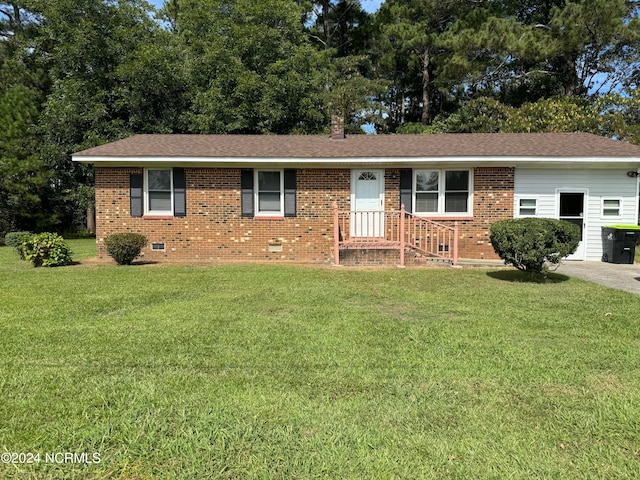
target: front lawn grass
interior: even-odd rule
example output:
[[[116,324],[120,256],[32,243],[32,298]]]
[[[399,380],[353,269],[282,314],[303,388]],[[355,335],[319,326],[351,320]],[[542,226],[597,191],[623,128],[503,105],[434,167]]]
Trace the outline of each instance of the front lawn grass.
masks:
[[[0,248],[0,400],[0,451],[41,453],[40,464],[0,464],[0,478],[244,479],[433,478],[585,479],[589,478],[640,478],[640,297],[556,274],[545,284],[525,282],[519,272],[510,270],[326,269],[275,265],[202,267],[178,266],[76,266],[47,269],[26,268],[7,248]],[[45,463],[45,452],[99,453],[100,463]]]

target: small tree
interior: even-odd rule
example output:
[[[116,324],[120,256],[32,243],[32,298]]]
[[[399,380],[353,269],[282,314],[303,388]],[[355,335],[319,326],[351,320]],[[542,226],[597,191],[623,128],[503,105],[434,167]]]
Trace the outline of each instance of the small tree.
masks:
[[[581,239],[580,229],[577,225],[564,221],[545,218],[522,218],[520,219],[509,219],[496,222],[491,226],[490,240],[495,251],[506,264],[533,275],[544,273],[548,271],[547,263],[559,265],[561,259],[575,252]]]
[[[140,253],[142,249],[147,243],[147,238],[143,235],[135,233],[116,233],[105,238],[104,241],[108,255],[112,257],[120,265],[130,265],[133,261]]]

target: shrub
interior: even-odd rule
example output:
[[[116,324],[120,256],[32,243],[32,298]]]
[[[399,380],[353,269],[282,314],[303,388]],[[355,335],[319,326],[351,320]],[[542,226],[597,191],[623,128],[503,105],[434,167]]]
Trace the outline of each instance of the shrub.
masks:
[[[112,257],[119,265],[130,265],[133,261],[140,253],[142,249],[147,243],[147,238],[143,235],[135,233],[116,233],[105,238],[104,241],[108,255]]]
[[[32,232],[24,231],[8,232],[5,237],[5,245],[12,247],[17,251],[23,261],[24,259],[24,255],[22,251],[22,243],[34,234]]]
[[[21,244],[21,251],[25,260],[32,262],[35,267],[51,267],[68,265],[72,262],[71,251],[61,235],[46,232],[26,237]]]
[[[559,264],[560,260],[576,250],[580,240],[580,228],[576,225],[565,221],[543,218],[523,218],[497,221],[491,227],[490,240],[496,253],[507,263],[522,271],[528,272],[533,275],[548,272],[547,263]]]

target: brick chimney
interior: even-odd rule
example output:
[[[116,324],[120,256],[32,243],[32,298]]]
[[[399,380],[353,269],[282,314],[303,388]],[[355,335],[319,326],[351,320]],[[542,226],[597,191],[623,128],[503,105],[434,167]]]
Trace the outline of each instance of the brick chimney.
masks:
[[[330,138],[335,140],[340,139],[345,139],[344,126],[344,117],[337,115],[332,115],[331,120],[331,131]]]

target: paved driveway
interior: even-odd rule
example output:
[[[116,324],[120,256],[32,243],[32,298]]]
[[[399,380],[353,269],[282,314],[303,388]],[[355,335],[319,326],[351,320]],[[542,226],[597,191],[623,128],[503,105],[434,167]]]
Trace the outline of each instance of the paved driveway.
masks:
[[[555,272],[576,277],[613,288],[619,289],[633,293],[640,294],[640,264],[615,264],[603,262],[591,261],[564,261]]]

